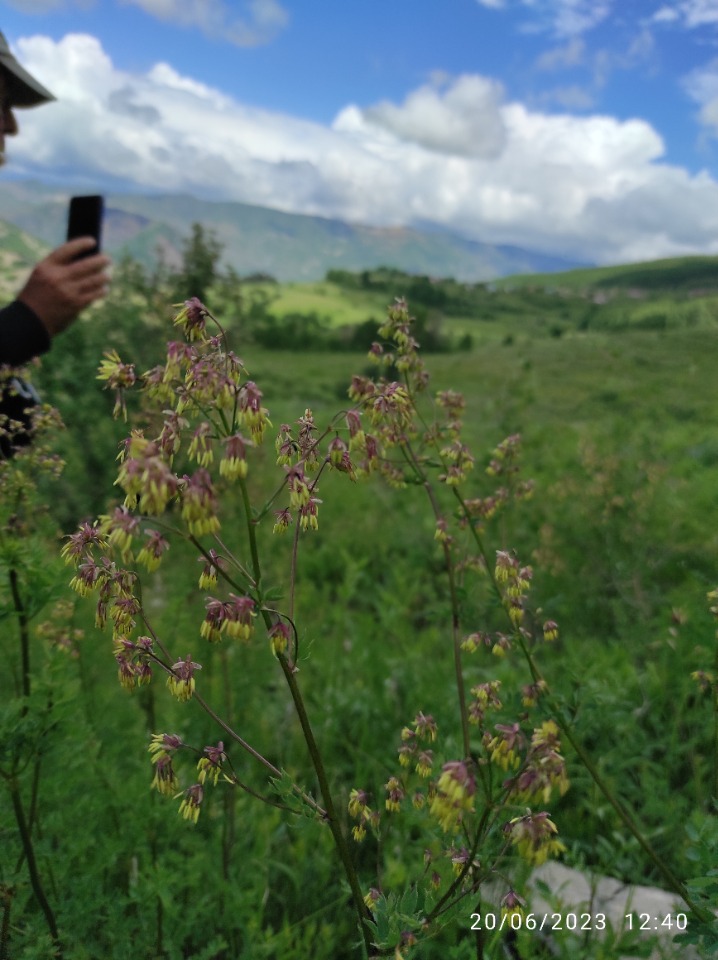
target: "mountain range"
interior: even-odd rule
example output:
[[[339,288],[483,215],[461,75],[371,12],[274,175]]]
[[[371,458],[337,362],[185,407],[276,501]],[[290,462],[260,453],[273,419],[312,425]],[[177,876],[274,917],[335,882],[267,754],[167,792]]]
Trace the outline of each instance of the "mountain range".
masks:
[[[161,257],[173,267],[180,261],[183,245],[194,223],[200,223],[214,234],[223,247],[223,262],[243,276],[259,273],[271,275],[281,282],[321,280],[331,268],[358,271],[386,265],[409,273],[452,278],[466,282],[480,282],[518,274],[563,271],[583,265],[515,246],[479,243],[437,229],[383,228],[355,224],[319,217],[293,214],[237,202],[211,202],[184,195],[150,195],[116,194],[105,197],[105,218],[103,228],[103,247],[115,256],[127,253],[145,263]],[[36,182],[5,179],[0,183],[0,219],[51,247],[61,242],[65,233],[70,190]]]

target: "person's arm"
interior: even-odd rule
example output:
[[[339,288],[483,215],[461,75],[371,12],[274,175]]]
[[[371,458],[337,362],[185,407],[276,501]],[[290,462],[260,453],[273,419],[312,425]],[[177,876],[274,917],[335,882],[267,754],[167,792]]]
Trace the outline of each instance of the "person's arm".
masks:
[[[50,347],[50,336],[45,326],[35,312],[23,302],[17,300],[0,311],[0,363],[12,366],[21,366],[33,358],[47,351]]]

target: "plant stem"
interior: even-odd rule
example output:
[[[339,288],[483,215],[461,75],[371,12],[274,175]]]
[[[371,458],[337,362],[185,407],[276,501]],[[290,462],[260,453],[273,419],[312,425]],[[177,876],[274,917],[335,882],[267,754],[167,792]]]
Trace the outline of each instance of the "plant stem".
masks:
[[[349,884],[367,955],[371,955],[371,933],[365,922],[370,916],[368,909],[364,903],[363,897],[348,845],[338,820],[324,765],[306,711],[302,696],[297,683],[293,667],[282,654],[278,654],[278,659],[291,693],[295,708],[320,787],[325,814]],[[261,569],[256,534],[256,525],[252,517],[249,496],[245,481],[241,479],[240,483],[245,511],[254,578],[258,592],[261,592]],[[271,615],[266,609],[262,614],[266,624],[271,625]]]
[[[240,479],[239,481],[242,498],[245,511],[248,534],[254,579],[255,588],[260,592],[261,574],[261,567],[258,550],[256,535],[256,526],[252,517],[251,506],[247,485],[245,479]]]
[[[221,718],[195,690],[192,697],[212,719],[216,723],[236,742],[245,750],[265,767],[273,776],[282,778],[281,771],[277,768],[238,734],[232,729],[230,725]]]
[[[55,945],[57,960],[62,960],[62,950],[55,916],[45,894],[37,867],[33,845],[29,832],[18,784],[15,778],[10,778],[8,785],[16,820],[28,868],[31,886],[36,899],[45,917],[48,928]]]
[[[10,960],[8,946],[9,940],[10,916],[14,893],[13,888],[3,884],[0,887],[0,902],[3,908],[2,919],[0,926],[0,960]]]
[[[317,777],[324,806],[326,810],[326,817],[350,887],[367,956],[372,954],[371,932],[365,922],[371,917],[365,904],[348,844],[338,819],[322,758],[315,739],[298,685],[292,668],[285,657],[279,653],[278,658],[291,693],[295,708]]]
[[[28,622],[27,614],[20,594],[19,581],[17,572],[13,567],[9,572],[10,586],[18,622],[20,634],[22,684],[22,696],[29,699],[31,690],[30,667],[30,650]],[[23,709],[23,715],[28,711],[27,703]]]
[[[471,758],[470,735],[461,650],[459,604],[456,588],[455,571],[449,544],[443,542],[442,546],[446,571],[448,575],[452,623],[452,645],[457,694],[459,706],[464,756],[467,760]],[[423,470],[408,441],[406,439],[401,447],[403,453],[411,467],[421,481],[432,507],[436,522],[442,519],[442,512],[434,491],[428,478]]]

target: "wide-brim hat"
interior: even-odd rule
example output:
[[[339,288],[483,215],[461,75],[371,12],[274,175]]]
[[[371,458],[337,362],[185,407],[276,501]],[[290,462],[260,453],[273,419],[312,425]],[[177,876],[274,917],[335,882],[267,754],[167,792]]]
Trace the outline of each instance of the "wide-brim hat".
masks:
[[[4,35],[0,32],[0,66],[5,72],[7,80],[9,106],[14,107],[31,107],[55,100],[54,95],[50,92],[23,68],[11,52]]]

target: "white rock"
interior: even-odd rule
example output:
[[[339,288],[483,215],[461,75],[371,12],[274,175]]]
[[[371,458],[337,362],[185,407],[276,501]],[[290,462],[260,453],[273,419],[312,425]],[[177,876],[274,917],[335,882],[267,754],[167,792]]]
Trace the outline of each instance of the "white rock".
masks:
[[[529,882],[528,911],[539,916],[557,914],[564,918],[562,925],[566,929],[565,916],[570,913],[578,915],[578,924],[585,923],[595,930],[597,914],[604,914],[614,932],[629,930],[629,924],[645,939],[655,939],[656,945],[650,960],[697,960],[699,954],[693,947],[672,943],[673,938],[679,932],[676,923],[678,917],[683,923],[687,913],[686,906],[676,895],[657,888],[637,885],[628,885],[609,877],[587,874],[555,862],[548,862],[534,871]],[[545,898],[537,884],[545,884],[551,892],[549,901]],[[664,918],[672,918],[672,929],[663,924]],[[615,960],[629,960],[628,955],[623,955]],[[600,936],[600,932],[591,932],[590,936]]]

